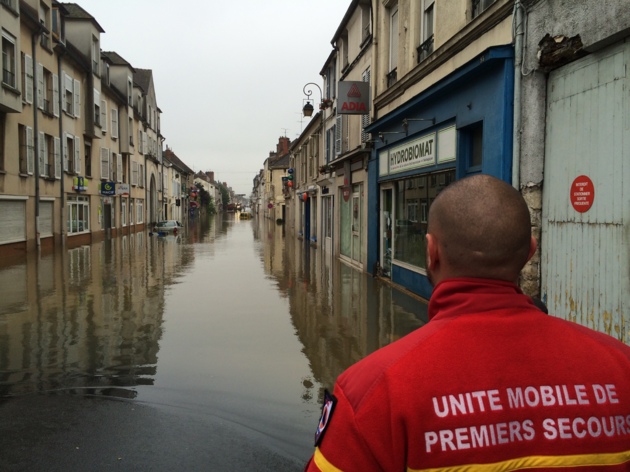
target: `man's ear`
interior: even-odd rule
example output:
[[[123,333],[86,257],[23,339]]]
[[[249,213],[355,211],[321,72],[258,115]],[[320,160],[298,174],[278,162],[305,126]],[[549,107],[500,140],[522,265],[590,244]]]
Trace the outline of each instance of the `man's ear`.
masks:
[[[531,236],[530,241],[530,248],[527,260],[528,261],[532,258],[536,251],[538,246],[537,241],[534,236]]]
[[[426,250],[427,262],[426,260],[427,269],[434,270],[440,259],[439,254],[437,242],[436,237],[432,234],[428,233],[426,236]]]

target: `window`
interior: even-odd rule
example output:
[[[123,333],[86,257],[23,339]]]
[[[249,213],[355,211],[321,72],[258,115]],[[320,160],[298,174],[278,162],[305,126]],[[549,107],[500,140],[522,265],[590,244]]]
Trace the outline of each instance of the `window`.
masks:
[[[495,0],[472,0],[472,18],[475,18],[488,8]]]
[[[418,56],[418,62],[421,62],[427,58],[434,50],[434,0],[424,0],[423,4],[422,31],[422,42],[418,48],[417,52]]]
[[[22,53],[22,78],[23,96],[23,100],[25,103],[32,104],[33,102],[33,92],[34,76],[33,61],[31,56]]]
[[[101,157],[100,161],[101,165],[101,180],[110,180],[110,150],[106,148],[101,148]]]
[[[59,95],[57,75],[55,75],[38,63],[37,66],[37,92],[38,108],[50,115],[59,116],[59,105],[58,107]]]
[[[3,30],[2,33],[2,63],[3,69],[2,82],[12,88],[17,88],[16,77],[16,39],[7,32]]]
[[[99,122],[102,128],[103,133],[107,133],[107,103],[105,100],[101,100],[101,104],[100,113],[101,113],[100,120]]]
[[[0,0],[0,5],[1,5],[7,8],[15,13],[17,13],[16,0]]]
[[[118,138],[118,110],[114,108],[112,108],[111,113],[111,137],[114,138]]]
[[[80,82],[74,79],[64,72],[64,90],[62,91],[64,99],[62,103],[62,110],[70,116],[77,118],[80,118]]]
[[[342,132],[343,124],[343,115],[338,115],[336,118],[335,128],[335,132],[334,153],[336,157],[342,153],[342,147],[343,141],[342,136],[343,136]]]
[[[127,199],[125,198],[121,198],[121,223],[123,227],[127,225]]]
[[[41,132],[40,131],[38,140],[39,162],[39,172],[40,176],[50,178],[61,178],[61,172],[60,139]]]
[[[68,198],[68,234],[74,234],[78,233],[89,232],[90,228],[89,197],[85,196],[70,196]]]
[[[124,175],[123,166],[123,159],[121,154],[117,154],[115,160],[116,160],[117,172],[116,170],[117,182],[122,184]]]
[[[430,186],[424,185],[426,176],[416,176],[401,180],[396,182],[395,204],[395,211],[394,240],[393,244],[395,261],[422,269],[426,269],[425,239],[427,228],[428,212],[431,204],[439,192],[455,180],[455,169],[430,174],[430,180],[434,183]]]
[[[129,222],[130,224],[134,224],[135,219],[134,214],[135,216],[135,201],[132,197],[129,202]]]
[[[141,164],[139,164],[138,167],[138,183],[139,187],[144,187],[144,166]]]
[[[128,102],[127,103],[130,107],[133,106],[133,99],[132,95],[133,87],[133,82],[132,78],[128,76],[127,87],[127,98]]]
[[[46,29],[50,31],[50,10],[46,4],[40,2],[39,13],[40,18],[40,22]],[[48,50],[51,50],[51,41],[50,37],[48,33],[43,32],[40,36],[40,42],[41,46]]]
[[[92,72],[96,75],[100,75],[100,54],[99,39],[93,35],[92,40]]]
[[[139,199],[136,199],[136,215],[137,223],[143,223],[143,200]]]
[[[86,141],[84,145],[84,150],[85,172],[85,176],[88,177],[92,177],[92,168],[91,147],[92,149],[91,142]]]
[[[479,122],[464,128],[460,129],[460,136],[464,161],[466,166],[466,172],[480,172],[483,164],[483,122]]]
[[[361,8],[361,18],[362,32],[361,45],[371,36],[371,12],[369,7],[362,5]]]
[[[399,39],[398,7],[397,5],[390,10],[390,30],[389,41],[390,39],[389,48],[389,71],[387,77],[388,86],[392,85],[396,82],[397,78],[398,45]]]
[[[132,161],[132,174],[131,183],[133,186],[137,186],[138,184],[138,163],[134,161],[133,163]]]
[[[94,89],[94,124],[97,126],[101,127],[101,108],[100,91]]]

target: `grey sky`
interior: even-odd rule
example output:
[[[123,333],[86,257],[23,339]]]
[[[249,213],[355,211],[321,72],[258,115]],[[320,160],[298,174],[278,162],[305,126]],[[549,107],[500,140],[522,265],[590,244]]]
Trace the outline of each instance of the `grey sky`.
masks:
[[[76,2],[96,19],[105,31],[101,38],[101,48],[106,51],[115,51],[135,67],[153,70],[158,105],[162,111],[161,129],[167,144],[193,170],[214,170],[216,180],[227,182],[238,193],[250,194],[253,179],[282,134],[294,140],[308,122],[306,118],[300,124],[304,85],[309,82],[322,83],[319,73],[332,49],[331,40],[350,4],[350,0],[242,0],[238,1],[196,0],[81,0]],[[315,90],[316,102],[320,92]]]

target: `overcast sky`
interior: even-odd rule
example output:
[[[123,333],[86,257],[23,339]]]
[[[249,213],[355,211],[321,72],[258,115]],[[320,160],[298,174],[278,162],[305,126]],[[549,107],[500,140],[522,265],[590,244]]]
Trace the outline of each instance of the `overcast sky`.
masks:
[[[352,0],[177,0],[81,0],[75,2],[93,16],[105,31],[101,36],[101,48],[105,51],[115,51],[136,68],[152,69],[158,105],[162,111],[161,128],[166,144],[193,170],[214,171],[216,180],[226,182],[238,193],[250,194],[254,178],[282,135],[295,140],[309,121],[301,115],[304,85],[310,81],[323,85],[319,74],[332,49],[331,41]],[[314,89],[315,102],[319,102],[319,91]]]

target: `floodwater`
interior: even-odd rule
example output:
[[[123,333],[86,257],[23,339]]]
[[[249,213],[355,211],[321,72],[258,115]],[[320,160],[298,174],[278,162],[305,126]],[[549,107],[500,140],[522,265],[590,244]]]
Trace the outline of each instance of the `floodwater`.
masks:
[[[423,325],[427,320],[425,303],[343,263],[325,257],[321,249],[307,247],[300,241],[284,235],[284,228],[267,219],[240,220],[233,213],[203,221],[192,221],[180,234],[163,237],[143,232],[77,248],[26,259],[10,265],[0,261],[0,396],[2,406],[26,397],[41,398],[60,395],[100,397],[147,406],[168,414],[183,412],[203,421],[220,423],[248,442],[287,460],[298,471],[313,451],[313,436],[320,413],[323,390],[331,389],[338,374],[362,357]],[[81,423],[81,417],[70,419],[73,424]]]

